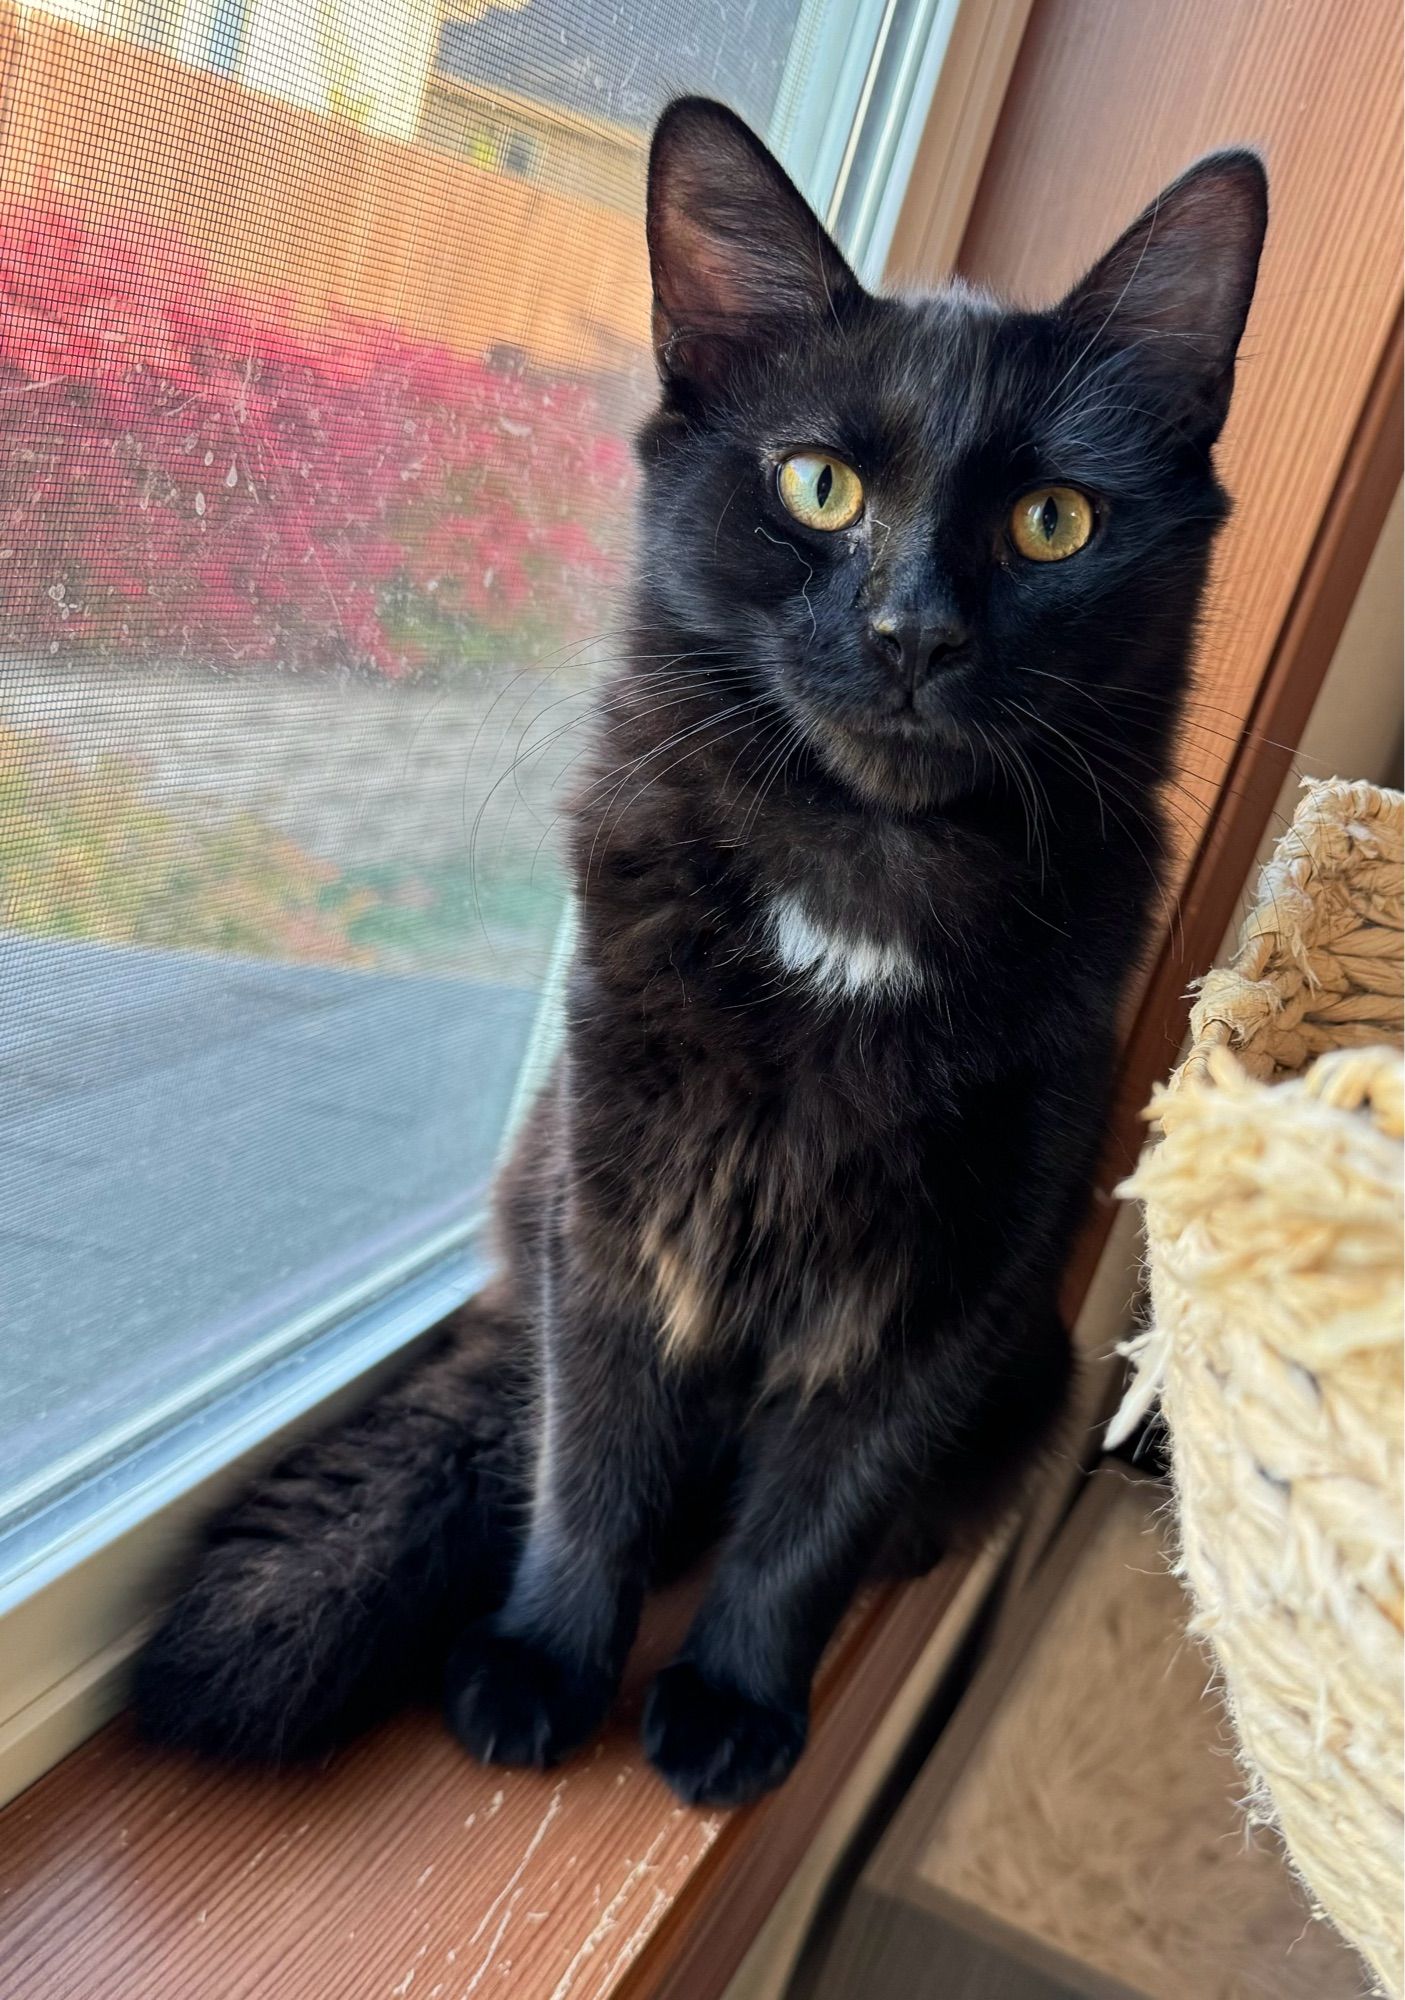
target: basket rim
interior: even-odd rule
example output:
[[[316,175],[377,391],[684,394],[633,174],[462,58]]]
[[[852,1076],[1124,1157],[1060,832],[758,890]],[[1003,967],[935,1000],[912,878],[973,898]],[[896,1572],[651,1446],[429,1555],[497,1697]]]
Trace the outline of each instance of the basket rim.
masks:
[[[1405,942],[1405,895],[1400,871],[1405,844],[1405,794],[1371,782],[1303,779],[1301,798],[1291,822],[1258,875],[1254,896],[1228,960],[1194,983],[1187,1051],[1146,1114],[1155,1119],[1159,1102],[1193,1082],[1222,1087],[1232,1077],[1226,1058],[1246,1073],[1262,1064],[1234,1061],[1240,1053],[1253,1058],[1270,1036],[1285,1040],[1312,1012],[1314,999],[1344,1015],[1337,1040],[1361,1053],[1373,1045],[1387,1053],[1405,1043],[1405,1001],[1387,969],[1399,963],[1401,954],[1370,943],[1371,934],[1382,933]],[[1262,1058],[1283,1075],[1307,1072],[1335,1043],[1319,1028],[1292,1063],[1280,1065],[1272,1050]]]

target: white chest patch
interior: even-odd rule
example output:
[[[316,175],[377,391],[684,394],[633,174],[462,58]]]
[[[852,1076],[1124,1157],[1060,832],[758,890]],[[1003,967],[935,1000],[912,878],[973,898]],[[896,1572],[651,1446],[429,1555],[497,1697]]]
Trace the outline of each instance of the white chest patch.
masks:
[[[786,971],[807,977],[812,986],[828,998],[900,998],[915,991],[922,982],[921,968],[910,952],[902,945],[880,942],[860,934],[830,930],[814,922],[794,895],[772,897],[767,909],[767,927],[772,948]]]

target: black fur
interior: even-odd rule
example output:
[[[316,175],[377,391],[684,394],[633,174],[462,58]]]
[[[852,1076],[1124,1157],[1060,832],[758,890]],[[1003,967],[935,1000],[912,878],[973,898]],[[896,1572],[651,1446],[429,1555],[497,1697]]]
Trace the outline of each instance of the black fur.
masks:
[[[140,1720],[151,1738],[212,1756],[264,1761],[320,1753],[420,1691],[442,1660],[449,1633],[476,1605],[488,1610],[506,1588],[520,1521],[526,1442],[512,1415],[520,1400],[513,1325],[483,1299],[450,1322],[438,1351],[350,1423],[294,1450],[208,1530],[189,1584],[141,1659],[136,1690]]]
[[[581,928],[562,1052],[498,1189],[499,1287],[449,1331],[446,1350],[341,1435],[305,1449],[221,1524],[140,1668],[138,1702],[149,1734],[205,1749],[277,1756],[333,1741],[449,1648],[447,1719],[476,1755],[542,1765],[594,1731],[611,1700],[648,1581],[684,1548],[721,1534],[716,1571],[681,1658],[656,1683],[644,1720],[648,1753],[684,1799],[732,1803],[782,1779],[802,1749],[814,1665],[863,1574],[921,1566],[997,1512],[1058,1417],[1070,1363],[1055,1294],[1097,1155],[1120,1001],[1145,940],[1163,839],[1156,791],[1172,755],[1210,544],[1227,507],[1208,456],[1225,413],[1264,226],[1263,169],[1238,152],[1193,167],[1055,310],[1013,312],[959,287],[914,303],[866,295],[762,146],[720,106],[685,100],[666,113],[655,139],[648,203],[662,404],[643,432],[639,555],[623,667],[600,694],[588,775],[571,813]],[[864,514],[840,533],[801,527],[777,495],[777,461],[802,446],[837,454],[864,480]],[[1064,563],[1028,563],[1005,532],[1015,497],[1046,481],[1079,486],[1097,503],[1093,540]],[[870,985],[823,990],[805,956],[824,937],[866,950]]]

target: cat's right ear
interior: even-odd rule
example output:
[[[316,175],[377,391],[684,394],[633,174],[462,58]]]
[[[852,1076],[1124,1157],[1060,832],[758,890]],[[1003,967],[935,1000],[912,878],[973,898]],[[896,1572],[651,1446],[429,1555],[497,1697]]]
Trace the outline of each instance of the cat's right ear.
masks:
[[[653,289],[653,341],[664,382],[703,391],[723,380],[736,353],[767,339],[783,338],[787,324],[842,316],[862,294],[858,281],[798,190],[752,131],[722,104],[702,98],[682,98],[667,106],[656,127],[649,161],[647,227]]]

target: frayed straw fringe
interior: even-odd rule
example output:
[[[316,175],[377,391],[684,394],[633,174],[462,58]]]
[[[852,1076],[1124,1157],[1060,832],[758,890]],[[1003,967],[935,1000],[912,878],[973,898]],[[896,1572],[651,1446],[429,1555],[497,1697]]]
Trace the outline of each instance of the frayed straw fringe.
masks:
[[[1404,1647],[1402,1643],[1402,1032],[1402,795],[1336,780],[1311,785],[1267,868],[1232,964],[1206,977],[1191,1018],[1191,1051],[1146,1114],[1160,1135],[1121,1192],[1144,1203],[1153,1322],[1129,1348],[1137,1369],[1108,1441],[1125,1438],[1159,1395],[1171,1445],[1178,1520],[1179,1570],[1194,1600],[1193,1630],[1212,1646],[1253,1790],[1252,1810],[1277,1825],[1308,1888],[1394,1997],[1405,1987]]]

